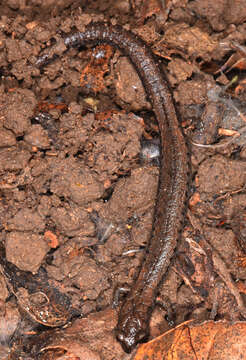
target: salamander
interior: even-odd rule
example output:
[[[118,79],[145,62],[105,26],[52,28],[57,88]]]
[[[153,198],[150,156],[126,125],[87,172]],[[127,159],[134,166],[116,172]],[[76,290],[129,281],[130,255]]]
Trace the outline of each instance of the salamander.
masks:
[[[158,123],[161,142],[161,153],[159,181],[154,214],[152,230],[146,252],[137,277],[121,306],[116,331],[116,335],[126,352],[130,352],[138,343],[147,339],[149,331],[149,323],[159,285],[167,271],[176,246],[179,234],[182,228],[187,188],[189,164],[186,145],[176,112],[174,102],[167,82],[152,52],[145,42],[131,32],[120,27],[102,23],[90,23],[84,31],[71,34],[64,38],[65,46],[72,47],[89,44],[108,43],[119,49],[130,59],[141,79],[151,103]],[[49,53],[38,59],[37,65],[41,66],[49,60]]]

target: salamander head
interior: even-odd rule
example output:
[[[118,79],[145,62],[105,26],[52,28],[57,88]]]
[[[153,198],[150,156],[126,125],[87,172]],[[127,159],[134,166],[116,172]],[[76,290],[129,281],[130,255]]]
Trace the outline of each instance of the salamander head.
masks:
[[[120,319],[116,330],[116,336],[119,341],[121,344],[125,352],[130,353],[139,342],[143,342],[148,336],[148,328],[146,323],[140,317],[136,316],[128,316],[124,319]]]

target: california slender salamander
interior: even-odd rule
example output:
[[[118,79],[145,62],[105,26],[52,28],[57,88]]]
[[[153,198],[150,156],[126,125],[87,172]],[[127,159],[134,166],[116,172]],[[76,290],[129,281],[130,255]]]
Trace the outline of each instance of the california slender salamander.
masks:
[[[118,26],[113,26],[101,23],[91,23],[84,32],[78,32],[68,36],[64,39],[66,46],[71,47],[92,43],[108,43],[118,48],[127,55],[135,67],[145,87],[152,104],[158,122],[161,140],[161,158],[159,182],[152,233],[143,263],[138,276],[121,308],[116,331],[117,337],[126,352],[130,352],[138,342],[143,341],[148,335],[150,318],[154,304],[158,287],[166,272],[177,243],[178,234],[181,228],[187,187],[188,169],[188,162],[186,145],[178,121],[172,97],[167,84],[151,51],[143,41],[132,33]],[[49,54],[38,59],[37,65],[42,66],[49,58]]]

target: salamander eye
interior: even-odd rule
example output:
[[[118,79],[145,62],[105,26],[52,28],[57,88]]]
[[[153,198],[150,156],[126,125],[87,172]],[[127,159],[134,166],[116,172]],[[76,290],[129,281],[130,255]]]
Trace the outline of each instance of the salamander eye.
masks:
[[[117,334],[117,337],[118,341],[122,343],[124,340],[124,335],[121,333]]]

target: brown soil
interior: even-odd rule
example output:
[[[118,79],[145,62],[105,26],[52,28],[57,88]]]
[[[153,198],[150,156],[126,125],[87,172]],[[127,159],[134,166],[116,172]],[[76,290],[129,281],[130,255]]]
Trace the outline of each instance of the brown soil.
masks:
[[[102,65],[91,62],[91,58],[102,49],[66,49],[61,37],[72,31],[82,31],[87,23],[104,19],[126,26],[144,39],[153,50],[167,74],[174,96],[191,157],[192,179],[185,227],[172,265],[158,296],[158,303],[152,317],[151,337],[155,337],[169,328],[191,318],[201,321],[211,318],[235,320],[242,320],[242,313],[229,285],[223,281],[223,273],[212,263],[211,250],[219,254],[231,276],[231,286],[238,288],[242,295],[246,278],[245,260],[246,244],[245,220],[246,216],[246,176],[245,117],[243,113],[246,93],[245,78],[246,7],[245,0],[234,1],[222,0],[218,1],[204,0],[170,2],[166,9],[160,1],[73,1],[5,0],[0,3],[0,211],[1,241],[5,248],[7,261],[17,266],[2,270],[0,294],[1,304],[0,359],[6,359],[12,347],[11,358],[62,359],[64,354],[89,359],[129,359],[115,339],[113,330],[117,321],[117,309],[112,309],[118,288],[132,283],[142,259],[151,228],[158,178],[158,131],[151,107],[139,78],[128,59],[109,47],[103,49],[108,56]],[[17,305],[18,291],[26,285],[6,275],[16,273],[38,284],[41,270],[45,273],[45,282],[65,296],[71,323],[68,329],[40,327],[41,320],[29,316],[24,305]],[[34,64],[44,49],[56,43],[57,59],[40,70]],[[238,74],[237,83],[229,83]],[[223,284],[223,296],[217,296]],[[220,71],[229,58],[225,71]]]

